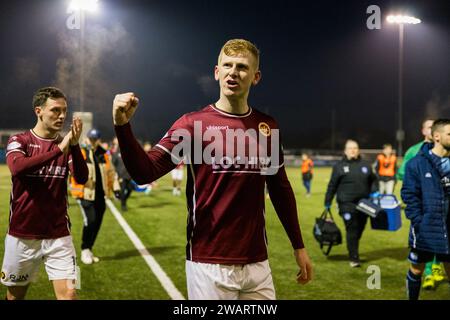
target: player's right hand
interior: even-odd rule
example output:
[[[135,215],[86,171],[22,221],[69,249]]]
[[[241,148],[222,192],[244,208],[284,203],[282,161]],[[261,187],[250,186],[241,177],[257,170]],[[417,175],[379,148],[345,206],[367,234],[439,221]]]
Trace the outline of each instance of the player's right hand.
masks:
[[[303,249],[298,249],[294,250],[294,255],[296,259],[296,261],[300,269],[297,275],[297,282],[300,284],[305,284],[311,281],[313,277],[313,269],[311,261],[307,253],[305,248],[301,248]]]
[[[129,122],[135,112],[139,102],[139,100],[132,91],[127,93],[119,94],[115,96],[113,103],[113,117],[114,125],[120,125],[118,126],[124,125]]]
[[[72,138],[72,131],[70,130],[63,139],[58,145],[58,146],[64,154],[67,154],[69,150],[70,143]]]

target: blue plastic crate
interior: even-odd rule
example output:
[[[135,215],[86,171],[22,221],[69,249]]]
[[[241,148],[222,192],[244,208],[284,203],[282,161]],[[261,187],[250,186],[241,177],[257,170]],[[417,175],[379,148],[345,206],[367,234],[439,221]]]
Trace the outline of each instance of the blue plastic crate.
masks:
[[[395,195],[382,195],[377,202],[383,209],[377,216],[376,218],[371,218],[371,225],[372,229],[381,230],[395,231],[401,228],[401,207]]]

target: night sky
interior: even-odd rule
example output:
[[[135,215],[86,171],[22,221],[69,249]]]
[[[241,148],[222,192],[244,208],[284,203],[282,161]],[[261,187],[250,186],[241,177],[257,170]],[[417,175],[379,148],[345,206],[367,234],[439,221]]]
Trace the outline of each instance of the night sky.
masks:
[[[158,141],[174,121],[184,113],[196,110],[219,99],[218,84],[214,81],[213,72],[221,46],[230,38],[245,38],[255,43],[261,51],[262,82],[250,92],[250,105],[275,117],[280,124],[285,148],[332,148],[332,110],[335,109],[336,147],[340,149],[345,138],[357,139],[363,148],[378,148],[385,142],[395,143],[395,132],[397,128],[398,70],[398,27],[384,22],[390,12],[406,12],[422,19],[422,24],[405,26],[404,61],[404,128],[406,132],[405,147],[420,140],[420,123],[425,116],[450,117],[450,1],[300,1],[171,1],[102,0],[99,4],[99,13],[86,15],[86,86],[84,110],[94,112],[94,123],[108,139],[113,135],[111,112],[112,101],[116,93],[134,91],[140,98],[141,104],[132,122],[136,135],[143,140]],[[68,94],[70,111],[79,111],[79,30],[70,30],[66,27],[68,0],[3,1],[0,12],[0,40],[3,45],[0,55],[1,129],[32,127],[36,123],[31,103],[33,92],[41,86],[56,85]],[[368,30],[366,9],[371,3],[381,7],[382,30]]]

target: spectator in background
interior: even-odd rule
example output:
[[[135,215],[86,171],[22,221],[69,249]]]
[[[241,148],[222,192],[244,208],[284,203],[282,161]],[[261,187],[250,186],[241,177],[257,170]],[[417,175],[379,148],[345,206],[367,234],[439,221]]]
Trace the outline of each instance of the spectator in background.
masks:
[[[403,178],[405,174],[405,170],[407,162],[411,159],[416,156],[423,144],[426,143],[432,142],[431,129],[434,120],[430,119],[427,119],[422,122],[422,127],[421,132],[424,138],[422,141],[410,147],[406,152],[403,158],[403,161],[397,173],[397,179],[403,182]]]
[[[150,194],[152,190],[158,186],[158,182],[156,181],[154,181],[149,184],[145,185],[146,190],[144,191],[146,195]],[[146,141],[143,145],[143,148],[146,153],[150,152],[153,146],[152,145],[150,142]],[[145,186],[140,186],[143,187]]]
[[[81,261],[85,264],[91,264],[100,261],[98,257],[94,256],[92,250],[102,222],[104,213],[106,209],[105,197],[110,197],[113,190],[115,194],[120,194],[120,189],[114,168],[111,164],[110,154],[101,145],[101,136],[99,130],[95,129],[91,129],[87,134],[90,143],[81,149],[84,158],[87,164],[89,171],[88,181],[84,184],[79,184],[73,179],[71,179],[71,192],[73,197],[77,198],[83,216],[84,224],[82,235],[81,254]]]
[[[337,201],[340,215],[343,219],[345,225],[347,246],[350,262],[350,267],[360,267],[359,246],[359,242],[365,227],[367,220],[367,215],[356,210],[357,203],[362,199],[376,194],[378,189],[376,176],[373,172],[371,166],[368,162],[361,159],[358,143],[353,140],[348,140],[345,145],[345,157],[333,167],[331,178],[329,182],[325,198],[325,205],[326,209],[330,209],[334,195],[337,194]]]
[[[144,151],[148,153],[152,148],[152,144],[150,142],[146,141],[145,143],[144,141],[143,147]]]
[[[313,166],[314,164],[311,158],[305,153],[303,153],[302,156],[302,160],[301,169],[303,184],[306,189],[306,196],[310,198],[311,192],[311,183],[313,176]]]
[[[405,214],[411,221],[409,240],[410,251],[409,258],[411,265],[407,275],[407,292],[409,300],[418,300],[420,291],[422,274],[426,268],[425,264],[437,258],[443,262],[447,275],[450,276],[450,263],[449,236],[450,220],[448,216],[450,212],[450,119],[441,119],[434,122],[431,130],[434,143],[423,143],[419,153],[407,164],[401,193],[403,201],[406,205]]]
[[[379,190],[380,194],[393,194],[396,180],[397,162],[397,158],[393,151],[392,144],[384,144],[382,153],[378,155],[375,165],[375,171],[378,179],[379,185]]]
[[[113,164],[117,174],[120,186],[120,196],[119,196],[121,203],[121,207],[122,211],[128,211],[127,204],[127,200],[130,196],[134,188],[131,177],[126,169],[122,159],[118,142],[117,138],[113,139],[112,147],[110,151]]]
[[[184,163],[182,160],[177,166],[176,168],[171,171],[172,178],[173,184],[173,195],[176,196],[180,196],[181,194],[181,184],[183,179],[184,169]]]

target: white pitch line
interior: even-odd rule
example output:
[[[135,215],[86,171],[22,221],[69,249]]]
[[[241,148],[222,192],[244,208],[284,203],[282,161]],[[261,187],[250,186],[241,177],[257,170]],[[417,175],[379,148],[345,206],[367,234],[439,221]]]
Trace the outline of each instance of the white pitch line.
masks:
[[[118,210],[114,205],[110,199],[106,199],[106,203],[112,213],[120,225],[148,265],[159,281],[172,300],[186,300],[183,296],[175,286],[171,280],[153,257],[146,248],[142,242],[128,224]]]

